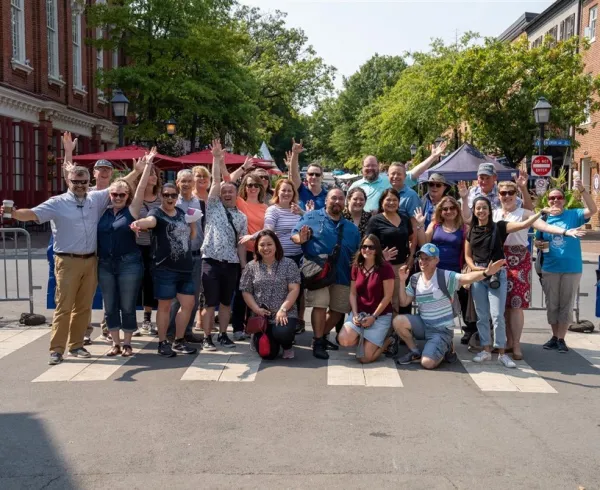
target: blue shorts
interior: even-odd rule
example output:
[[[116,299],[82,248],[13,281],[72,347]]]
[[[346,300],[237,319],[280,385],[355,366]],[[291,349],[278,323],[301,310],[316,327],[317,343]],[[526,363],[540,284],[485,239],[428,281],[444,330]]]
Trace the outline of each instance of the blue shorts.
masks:
[[[452,344],[454,335],[454,331],[445,327],[440,328],[427,326],[423,321],[419,315],[404,315],[409,320],[413,336],[417,340],[425,340],[426,342],[422,352],[422,357],[427,357],[437,362],[443,359]]]
[[[176,298],[177,294],[189,295],[193,296],[195,293],[195,287],[193,279],[192,271],[186,272],[176,271],[160,268],[156,268],[152,271],[153,277],[153,281],[154,295],[157,300],[170,300]]]
[[[392,314],[389,313],[379,316],[371,327],[364,329],[364,339],[377,346],[382,348],[388,333],[391,329]],[[345,326],[347,326],[353,330],[360,336],[361,328],[354,325],[352,313],[349,313],[346,320]]]

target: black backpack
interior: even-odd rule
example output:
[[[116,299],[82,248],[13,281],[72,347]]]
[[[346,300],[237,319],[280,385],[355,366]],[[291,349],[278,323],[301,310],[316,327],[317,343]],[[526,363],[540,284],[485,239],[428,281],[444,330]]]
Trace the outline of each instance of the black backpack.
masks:
[[[445,276],[445,271],[442,269],[436,268],[436,276],[439,288],[443,293],[450,301],[452,305],[452,309],[454,318],[458,317],[462,314],[460,303],[457,296],[457,294],[455,291],[454,297],[451,296],[448,289]],[[418,281],[422,273],[418,272],[410,277],[410,284],[416,296],[416,289]]]

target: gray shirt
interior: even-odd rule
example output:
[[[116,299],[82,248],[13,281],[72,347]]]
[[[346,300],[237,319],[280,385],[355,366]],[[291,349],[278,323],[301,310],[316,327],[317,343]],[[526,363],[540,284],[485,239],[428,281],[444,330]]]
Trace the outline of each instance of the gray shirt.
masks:
[[[186,213],[189,208],[201,210],[201,206],[200,201],[197,197],[193,196],[189,201],[184,200],[183,195],[179,195],[176,205],[177,207]],[[191,242],[191,251],[194,252],[199,251],[202,245],[204,238],[204,231],[202,227],[202,222],[205,221],[201,219],[196,222],[196,237]]]
[[[205,239],[202,245],[202,257],[222,261],[233,263],[239,263],[239,257],[237,253],[237,245],[234,231],[227,217],[227,211],[219,198],[209,198],[206,209]],[[236,208],[228,208],[228,209],[237,232],[238,240],[248,233],[247,220],[246,216]]]
[[[161,205],[161,199],[158,195],[154,201],[148,201],[144,200],[141,207],[140,206],[139,219],[147,217],[150,211],[153,209],[159,208]],[[143,246],[151,246],[151,230],[141,230],[136,238],[136,244]]]
[[[53,249],[55,253],[63,253],[86,254],[95,253],[97,246],[97,230],[98,222],[109,204],[109,189],[101,191],[88,192],[84,199],[78,199],[70,190],[65,193],[51,198],[32,209],[37,217],[39,223],[44,223],[50,221],[53,235]]]

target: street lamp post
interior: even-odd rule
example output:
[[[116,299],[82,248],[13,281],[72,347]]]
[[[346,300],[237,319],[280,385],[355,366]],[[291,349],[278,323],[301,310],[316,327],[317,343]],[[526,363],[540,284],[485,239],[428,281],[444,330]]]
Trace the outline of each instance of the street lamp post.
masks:
[[[544,147],[545,133],[544,135],[545,125],[549,122],[550,116],[550,112],[552,107],[545,97],[540,97],[537,102],[533,110],[536,123],[540,126],[539,141],[539,155],[544,155]]]
[[[111,104],[113,111],[114,117],[116,118],[118,126],[118,146],[120,147],[124,146],[124,126],[126,123],[129,101],[120,89],[116,89],[113,94],[113,98],[111,100]]]
[[[166,130],[166,131],[169,136],[173,136],[176,132],[176,121],[171,118],[165,122]]]
[[[416,145],[416,144],[413,143],[410,147],[410,149],[411,157],[415,158],[414,157],[416,154],[418,149]]]

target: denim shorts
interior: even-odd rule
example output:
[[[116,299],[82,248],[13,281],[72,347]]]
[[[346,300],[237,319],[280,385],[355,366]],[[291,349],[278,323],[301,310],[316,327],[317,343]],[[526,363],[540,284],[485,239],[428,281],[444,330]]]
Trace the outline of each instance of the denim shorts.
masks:
[[[371,327],[364,329],[364,339],[377,346],[382,347],[387,336],[391,329],[392,313],[389,313],[379,316]],[[361,328],[354,325],[352,313],[349,313],[344,325],[346,325],[360,335]]]
[[[179,294],[194,296],[195,292],[195,287],[193,279],[192,271],[184,272],[170,270],[158,267],[153,270],[153,277],[154,295],[157,300],[167,300],[174,299]]]
[[[427,357],[437,362],[443,359],[453,342],[454,333],[452,329],[444,327],[439,328],[428,326],[424,323],[420,316],[416,315],[405,315],[410,323],[413,336],[416,340],[425,340],[426,342],[422,352],[422,357]]]

